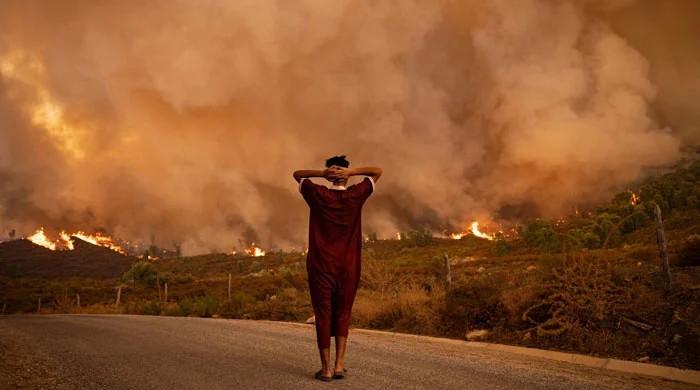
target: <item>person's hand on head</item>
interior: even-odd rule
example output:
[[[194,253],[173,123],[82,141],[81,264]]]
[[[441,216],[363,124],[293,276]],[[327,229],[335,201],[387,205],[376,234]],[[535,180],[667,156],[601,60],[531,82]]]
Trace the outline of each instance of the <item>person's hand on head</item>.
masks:
[[[325,169],[324,169],[323,173],[323,177],[327,180],[331,182],[334,180],[333,178],[335,174],[334,167],[336,166],[332,166]]]
[[[330,172],[330,176],[332,180],[347,180],[350,176],[350,170],[347,168],[339,166],[334,165],[329,168]]]

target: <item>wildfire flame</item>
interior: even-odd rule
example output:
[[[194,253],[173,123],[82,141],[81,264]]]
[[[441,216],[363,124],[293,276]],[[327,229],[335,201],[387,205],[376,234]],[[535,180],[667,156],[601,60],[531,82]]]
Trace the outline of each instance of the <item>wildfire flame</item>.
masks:
[[[638,205],[640,200],[638,195],[632,191],[629,191],[631,195],[629,201],[631,205]]]
[[[471,232],[474,236],[482,238],[489,240],[494,240],[495,238],[494,236],[480,231],[479,228],[479,223],[478,221],[474,221],[470,226]]]
[[[43,227],[40,227],[35,233],[27,238],[30,241],[37,245],[47,248],[51,250],[56,250],[56,243],[48,239],[44,231]]]
[[[98,246],[102,246],[123,254],[126,254],[125,250],[114,242],[114,239],[111,237],[103,235],[99,233],[94,234],[89,234],[79,231],[74,233],[68,234],[64,232],[61,232],[61,236],[66,235],[70,238],[72,236],[78,238],[82,240]],[[72,248],[72,240],[71,242],[71,250]]]
[[[42,226],[34,234],[26,238],[35,244],[42,246],[51,250],[56,250],[60,248],[64,248],[70,250],[74,249],[73,237],[77,238],[97,246],[105,247],[122,254],[126,254],[126,251],[122,247],[117,244],[113,238],[100,233],[90,234],[80,231],[69,233],[65,231],[61,231],[58,238],[56,240],[52,240],[47,237]]]
[[[472,235],[481,238],[489,240],[494,240],[496,236],[480,231],[479,226],[479,221],[475,221],[470,224],[469,231],[466,232],[452,233],[449,234],[449,238],[457,240],[464,238],[465,236]]]
[[[266,252],[260,248],[256,246],[255,242],[251,243],[251,247],[244,249],[244,251],[247,255],[257,257],[265,256]]]

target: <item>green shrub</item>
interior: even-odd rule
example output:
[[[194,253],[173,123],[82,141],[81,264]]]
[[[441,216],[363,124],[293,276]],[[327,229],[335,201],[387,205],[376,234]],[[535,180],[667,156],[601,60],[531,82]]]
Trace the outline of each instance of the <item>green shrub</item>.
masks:
[[[178,303],[167,303],[164,308],[163,310],[163,314],[167,316],[186,316]]]
[[[147,301],[141,303],[138,307],[138,314],[147,315],[161,315],[161,304],[156,301]]]
[[[214,297],[208,294],[203,296],[185,298],[179,301],[178,304],[183,315],[187,316],[210,317],[217,312],[219,305],[218,300]]]
[[[507,241],[504,239],[502,235],[498,236],[497,234],[495,242],[494,240],[493,253],[497,256],[503,256],[509,253],[511,248]]]
[[[231,301],[222,303],[219,308],[219,314],[224,317],[231,318],[241,318],[250,310],[250,306],[255,302],[255,298],[251,295],[242,291],[236,291],[232,293]]]
[[[527,245],[533,248],[537,248],[547,252],[551,252],[558,251],[561,246],[559,236],[550,222],[539,219],[529,221],[524,227],[519,228],[520,235],[524,240]]]
[[[128,282],[133,281],[136,283],[141,283],[150,286],[155,285],[158,277],[158,273],[154,266],[150,263],[146,261],[138,261],[132,265],[132,266],[128,271],[124,273],[123,280]]]
[[[409,246],[423,247],[429,245],[432,241],[433,238],[431,230],[426,228],[418,230],[412,230],[405,233],[400,233],[400,238],[403,243]]]

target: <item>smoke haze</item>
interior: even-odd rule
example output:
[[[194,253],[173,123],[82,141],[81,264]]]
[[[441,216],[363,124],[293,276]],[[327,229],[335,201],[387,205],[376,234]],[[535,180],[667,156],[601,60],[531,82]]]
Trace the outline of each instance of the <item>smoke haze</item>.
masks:
[[[418,1],[227,1],[205,0],[151,1],[61,1],[3,0],[0,11],[0,228],[28,234],[40,225],[50,229],[105,229],[118,237],[166,246],[180,242],[185,253],[223,251],[254,240],[266,247],[298,247],[305,244],[308,213],[290,173],[297,168],[320,168],[326,157],[346,153],[352,165],[379,165],[386,171],[365,211],[365,231],[387,236],[412,226],[458,230],[474,219],[497,221],[533,216],[555,216],[577,205],[605,200],[652,169],[668,167],[700,146],[700,4],[695,1]]]

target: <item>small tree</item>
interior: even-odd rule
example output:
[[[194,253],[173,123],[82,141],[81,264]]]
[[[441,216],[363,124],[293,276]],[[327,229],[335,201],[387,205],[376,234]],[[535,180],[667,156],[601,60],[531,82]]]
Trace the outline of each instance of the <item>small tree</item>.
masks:
[[[130,269],[123,274],[123,280],[130,281],[134,281],[134,283],[141,283],[150,286],[155,285],[159,275],[157,271],[154,266],[150,263],[146,261],[139,261],[134,263]]]
[[[529,221],[525,227],[520,229],[520,235],[524,240],[528,246],[540,249],[549,252],[554,252],[560,249],[560,241],[559,236],[550,222],[539,219]]]

